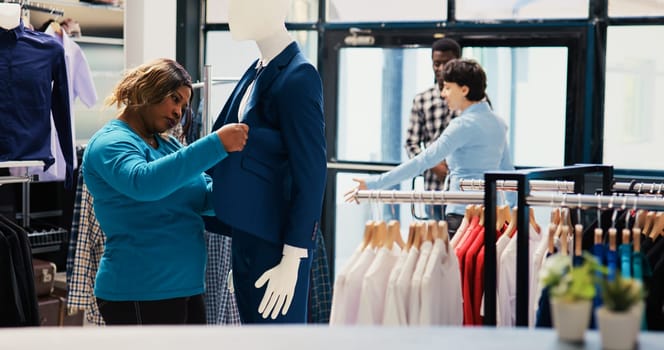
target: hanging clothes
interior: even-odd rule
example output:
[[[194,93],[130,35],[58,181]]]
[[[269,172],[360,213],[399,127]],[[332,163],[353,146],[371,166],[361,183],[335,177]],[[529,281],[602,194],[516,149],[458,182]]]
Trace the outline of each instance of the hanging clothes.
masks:
[[[4,77],[0,83],[0,115],[3,121],[0,125],[0,161],[19,160],[44,160],[46,170],[55,162],[50,150],[51,113],[65,161],[65,187],[71,187],[73,178],[74,150],[72,142],[70,100],[64,49],[60,43],[48,34],[26,30],[21,19],[19,26],[10,30],[0,30],[0,76]]]
[[[0,326],[12,327],[33,326],[40,326],[40,321],[38,304],[33,277],[32,254],[27,232],[21,227],[4,216],[0,215],[0,276],[3,280],[0,284]]]
[[[81,186],[80,209],[78,217],[78,223],[74,222],[72,226],[78,228],[78,233],[70,238],[70,246],[75,246],[74,250],[67,253],[74,256],[71,268],[71,277],[68,281],[67,309],[69,313],[84,311],[88,322],[100,326],[105,324],[97,305],[94,293],[95,280],[100,260],[103,254],[106,237],[97,220],[93,208],[93,199],[81,177],[80,181]]]
[[[206,288],[204,297],[205,301],[207,324],[240,325],[241,322],[236,300],[234,294],[228,289],[228,279],[231,268],[231,247],[232,241],[231,237],[206,231],[205,233],[207,253],[207,261],[205,279]]]
[[[74,107],[74,103],[77,97],[86,107],[91,108],[97,101],[97,95],[94,83],[86,57],[84,53],[78,44],[70,38],[68,34],[63,30],[57,31],[50,25],[44,32],[50,35],[60,43],[64,49],[65,61],[68,82],[70,117],[73,153],[76,154],[75,147],[76,140]],[[29,168],[29,174],[38,175],[40,181],[61,181],[65,179],[66,171],[66,165],[60,145],[56,141],[59,137],[52,118],[51,119],[51,142],[50,146],[51,152],[55,159],[54,164],[46,170],[39,168]],[[78,165],[77,157],[73,156],[73,168],[76,169]],[[18,169],[12,169],[12,172],[15,176]]]

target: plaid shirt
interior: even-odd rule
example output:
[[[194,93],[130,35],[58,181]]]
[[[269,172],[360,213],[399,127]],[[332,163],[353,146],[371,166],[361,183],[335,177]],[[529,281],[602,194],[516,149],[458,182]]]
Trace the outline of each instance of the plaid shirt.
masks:
[[[322,232],[319,228],[316,235],[316,247],[314,251],[313,259],[310,277],[310,283],[308,309],[308,323],[321,323],[325,324],[329,323],[332,299],[332,288],[330,278],[329,267],[324,239]]]
[[[98,325],[105,325],[98,308],[94,294],[94,284],[100,260],[104,250],[105,236],[96,219],[93,209],[93,200],[84,183],[80,180],[81,190],[80,201],[75,204],[79,207],[79,216],[74,215],[74,220],[78,219],[78,235],[72,235],[71,239],[76,241],[70,243],[70,247],[76,248],[68,254],[73,254],[74,258],[71,270],[71,277],[68,283],[67,307],[70,313],[79,310],[85,310],[88,322]]]
[[[206,268],[205,283],[206,287],[205,294],[206,318],[208,324],[235,325],[240,325],[241,323],[239,312],[234,294],[229,291],[228,286],[228,279],[232,264],[231,259],[232,254],[231,251],[232,238],[221,234],[217,234],[209,232],[205,232],[208,259]]]
[[[441,92],[437,84],[432,87],[414,96],[411,112],[410,120],[405,147],[410,158],[412,158],[421,152],[426,147],[438,138],[454,116],[454,112],[449,109],[445,101],[440,95]],[[440,179],[431,171],[427,170],[424,174],[425,190],[444,190],[444,180]]]

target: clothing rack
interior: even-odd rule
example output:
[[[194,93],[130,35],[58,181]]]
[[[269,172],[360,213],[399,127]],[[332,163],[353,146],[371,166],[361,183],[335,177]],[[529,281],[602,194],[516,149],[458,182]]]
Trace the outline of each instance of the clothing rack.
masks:
[[[496,211],[497,185],[499,181],[509,180],[517,182],[517,232],[529,232],[529,206],[538,204],[543,205],[556,204],[556,196],[537,196],[531,195],[531,180],[557,180],[574,181],[574,193],[584,194],[586,189],[586,175],[592,175],[601,174],[602,194],[606,196],[611,194],[611,190],[613,175],[613,167],[602,165],[575,165],[559,168],[543,168],[523,171],[509,172],[485,172],[485,261],[496,261],[496,233],[495,229]],[[516,272],[516,326],[528,327],[529,277],[529,234],[517,234]],[[485,285],[484,324],[496,326],[496,284],[497,268],[496,264],[485,264]],[[576,203],[586,204],[586,207],[594,206],[598,203],[607,200],[601,196],[582,197],[572,201],[573,196],[564,196],[560,198],[560,203],[569,198],[569,205]]]
[[[24,227],[30,227],[30,183],[37,180],[37,175],[30,175],[28,171],[28,167],[44,167],[44,161],[5,161],[0,163],[0,168],[26,168],[26,173],[22,176],[0,176],[0,185],[7,184],[18,183],[22,183],[22,218]]]
[[[211,106],[211,102],[210,95],[211,97],[212,79],[212,65],[206,64],[203,68],[203,81],[192,84],[192,89],[202,89],[202,93],[204,102],[202,114],[201,118],[202,126],[201,131],[199,137],[205,136],[210,130],[212,126],[211,121],[210,114]]]
[[[57,16],[64,16],[64,11],[60,9],[55,8],[46,6],[41,4],[33,4],[29,1],[25,0],[19,1],[2,1],[5,3],[15,3],[20,5],[23,10],[35,11],[40,12],[46,13]]]
[[[549,191],[573,193],[574,191],[574,181],[558,181],[536,180],[531,180],[530,185],[531,191]],[[484,191],[484,185],[485,181],[482,179],[460,179],[460,187],[462,191]],[[517,191],[518,187],[516,181],[502,180],[498,180],[496,184],[498,190],[505,191]]]
[[[614,182],[611,187],[612,192],[629,193],[659,195],[664,194],[664,183],[652,183],[638,182],[634,180],[629,182]],[[574,193],[574,181],[542,180],[530,180],[531,191],[546,191],[559,192]],[[462,191],[483,191],[485,183],[483,179],[462,179],[460,182],[460,187]],[[496,184],[498,190],[507,191],[516,191],[518,186],[516,181],[504,180],[499,180]]]
[[[485,183],[484,192],[400,191],[357,191],[353,197],[358,200],[372,200],[395,203],[400,202],[412,203],[416,202],[439,203],[480,203],[483,197],[485,209],[485,261],[496,261],[496,234],[495,229],[497,189],[500,182],[503,186],[507,180],[510,190],[515,187],[510,181],[516,182],[517,198],[517,231],[528,232],[529,224],[529,206],[549,206],[553,205],[573,207],[599,207],[632,206],[664,208],[664,200],[636,198],[624,198],[618,199],[614,196],[606,196],[610,193],[613,168],[609,166],[597,165],[577,165],[561,168],[554,168],[512,172],[490,172],[485,174]],[[529,274],[529,239],[527,235],[517,235],[516,298],[516,326],[528,326]],[[496,326],[496,264],[486,264],[484,274],[484,325]],[[537,184],[539,179],[558,179],[564,182],[572,181],[575,195],[530,195],[537,187],[531,188],[531,184]],[[602,196],[594,195],[584,195],[585,175],[602,173]]]

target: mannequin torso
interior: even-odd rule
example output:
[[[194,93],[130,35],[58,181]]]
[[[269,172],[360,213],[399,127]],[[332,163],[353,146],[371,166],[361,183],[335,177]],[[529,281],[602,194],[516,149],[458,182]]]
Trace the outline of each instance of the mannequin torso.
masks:
[[[21,8],[19,4],[11,3],[0,3],[0,28],[7,30],[10,30],[16,27],[20,24]]]
[[[291,0],[229,0],[229,25],[233,40],[254,40],[260,52],[263,68],[258,76],[255,63],[250,66],[238,83],[215,123],[215,127],[240,119],[251,127],[247,150],[216,165],[213,174],[216,218],[233,229],[233,277],[242,323],[261,323],[268,322],[305,323],[309,273],[311,265],[311,250],[318,230],[326,175],[325,138],[321,79],[315,68],[304,56],[284,26]],[[260,258],[252,259],[247,257],[257,254],[260,249]],[[248,259],[252,261],[251,266],[241,263]]]

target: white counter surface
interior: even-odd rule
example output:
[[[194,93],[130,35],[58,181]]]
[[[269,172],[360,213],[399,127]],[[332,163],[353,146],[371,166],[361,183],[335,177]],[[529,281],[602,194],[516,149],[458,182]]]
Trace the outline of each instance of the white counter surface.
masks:
[[[0,329],[0,350],[108,350],[149,349],[170,350],[216,349],[237,350],[255,349],[320,350],[330,349],[343,350],[357,349],[372,350],[451,349],[455,350],[478,349],[534,350],[559,349],[602,349],[597,331],[587,331],[584,344],[569,344],[558,341],[553,330],[504,329],[500,328],[408,328],[368,327],[288,326],[254,326],[232,327],[208,326],[190,326],[174,327],[146,326],[142,327],[108,327],[104,328],[90,327],[42,328],[10,328]],[[639,350],[664,349],[664,333],[647,332],[639,335]]]

